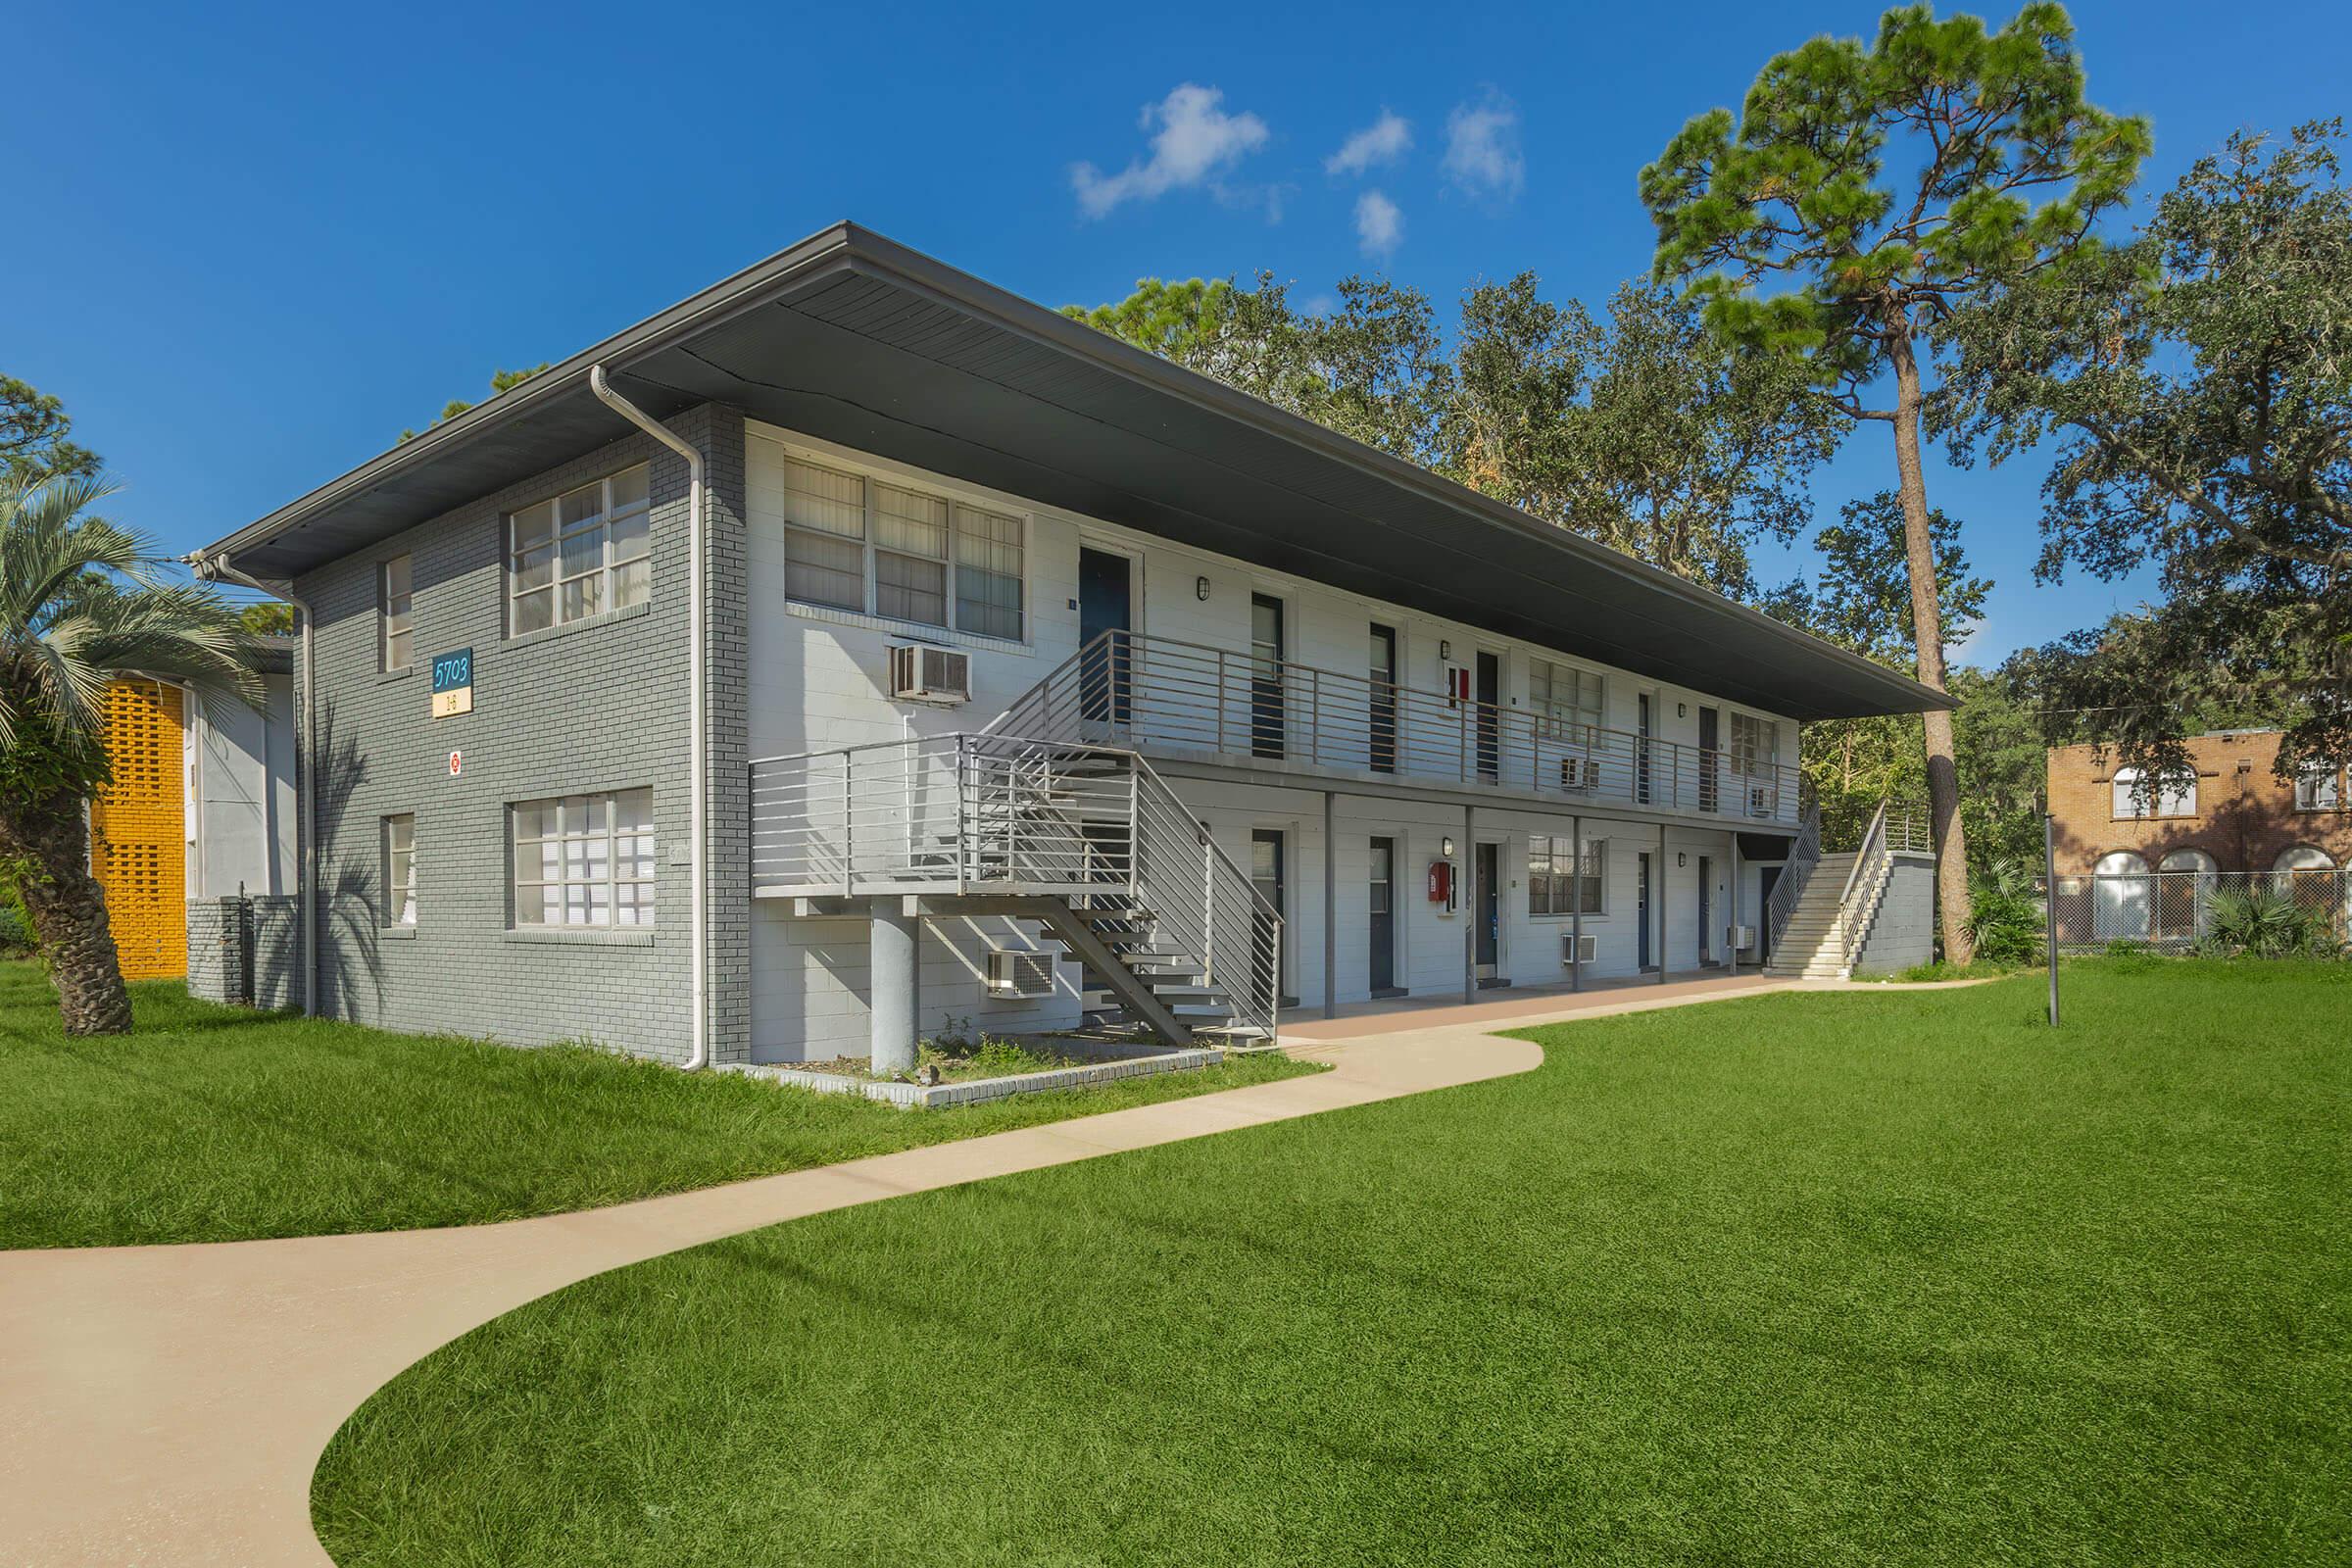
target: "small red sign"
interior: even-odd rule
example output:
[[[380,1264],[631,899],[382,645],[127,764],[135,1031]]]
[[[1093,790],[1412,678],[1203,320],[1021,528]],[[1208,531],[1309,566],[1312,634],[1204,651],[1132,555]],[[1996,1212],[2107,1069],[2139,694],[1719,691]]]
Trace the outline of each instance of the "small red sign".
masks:
[[[455,777],[462,775],[463,760],[462,751],[452,750],[449,754],[448,762],[450,776]]]

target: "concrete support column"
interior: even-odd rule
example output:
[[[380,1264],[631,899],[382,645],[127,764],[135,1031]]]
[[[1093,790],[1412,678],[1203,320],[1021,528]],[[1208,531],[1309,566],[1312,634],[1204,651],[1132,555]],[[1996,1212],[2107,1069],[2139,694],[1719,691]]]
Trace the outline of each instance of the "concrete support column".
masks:
[[[1571,815],[1571,930],[1572,956],[1581,956],[1582,920],[1582,873],[1584,843],[1580,815]],[[1581,960],[1570,967],[1572,993],[1583,992],[1583,969]],[[1557,874],[1556,857],[1553,864],[1555,879]]]
[[[1466,915],[1464,930],[1463,999],[1466,1004],[1477,1000],[1476,951],[1479,923],[1483,917],[1477,872],[1478,861],[1474,807],[1465,806],[1464,814],[1460,886],[1463,891],[1462,906]]]
[[[1657,870],[1653,887],[1654,916],[1657,928],[1658,984],[1668,984],[1669,963],[1666,888],[1671,876],[1667,858],[1667,829],[1662,821],[1658,827]]]
[[[1738,934],[1740,923],[1741,898],[1741,871],[1738,833],[1734,832],[1730,837],[1730,937],[1727,942],[1730,971],[1735,979],[1739,972],[1739,955]]]
[[[1324,795],[1323,846],[1324,850],[1323,906],[1323,1016],[1328,1019],[1336,1017],[1337,919],[1336,914],[1336,801],[1335,793],[1327,791]]]
[[[875,898],[870,906],[870,1062],[875,1072],[911,1071],[916,1061],[919,1007],[919,918],[907,912],[903,898]]]

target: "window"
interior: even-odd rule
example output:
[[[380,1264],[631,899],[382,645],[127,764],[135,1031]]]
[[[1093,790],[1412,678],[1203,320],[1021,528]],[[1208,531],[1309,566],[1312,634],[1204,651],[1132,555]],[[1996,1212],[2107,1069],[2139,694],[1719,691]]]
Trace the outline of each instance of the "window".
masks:
[[[1736,774],[1752,778],[1767,777],[1776,772],[1779,762],[1779,727],[1777,722],[1735,711],[1731,716],[1731,767]]]
[[[2132,767],[2116,770],[2112,779],[2112,811],[2115,818],[2177,817],[2194,817],[2198,813],[2196,777],[2191,773],[2170,776],[2145,798],[2141,798],[2141,771]]]
[[[1535,658],[1530,665],[1530,705],[1537,716],[1540,737],[1581,744],[1604,722],[1604,689],[1602,675],[1573,666]]]
[[[1587,840],[1583,848],[1582,865],[1578,864],[1570,838],[1536,836],[1529,840],[1529,913],[1534,916],[1566,916],[1577,912],[1580,889],[1582,914],[1598,915],[1605,912],[1604,890],[1605,841]]]
[[[1023,635],[1024,551],[1021,519],[902,486],[789,460],[783,465],[787,595],[803,603],[1014,641]]]
[[[656,855],[651,789],[639,789],[604,795],[573,795],[512,806],[514,922],[519,926],[649,926],[655,921]]]
[[[649,466],[643,464],[513,514],[509,520],[510,635],[519,635],[646,602],[651,593]]]
[[[2342,808],[2341,772],[2323,763],[2304,767],[2299,773],[2295,785],[2295,809],[2305,811],[2338,810]]]
[[[381,821],[382,857],[382,884],[385,893],[382,924],[413,927],[416,921],[416,903],[415,846],[415,819],[412,812],[384,816]]]
[[[379,668],[386,672],[405,670],[413,664],[413,567],[411,555],[404,554],[381,563],[379,569]]]

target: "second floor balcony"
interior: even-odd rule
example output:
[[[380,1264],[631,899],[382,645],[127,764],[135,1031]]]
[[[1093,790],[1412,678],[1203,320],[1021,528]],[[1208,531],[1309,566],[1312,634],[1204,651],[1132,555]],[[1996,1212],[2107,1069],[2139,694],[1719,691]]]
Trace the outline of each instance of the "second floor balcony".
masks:
[[[1101,634],[987,727],[991,732],[1062,743],[1093,743],[1249,770],[1352,776],[1368,783],[1490,791],[1556,803],[1559,808],[1617,806],[1649,814],[1730,819],[1742,826],[1794,829],[1799,821],[1798,770],[1773,758],[1669,740],[1466,697],[1421,691],[1387,681],[1196,644],[1116,631]]]

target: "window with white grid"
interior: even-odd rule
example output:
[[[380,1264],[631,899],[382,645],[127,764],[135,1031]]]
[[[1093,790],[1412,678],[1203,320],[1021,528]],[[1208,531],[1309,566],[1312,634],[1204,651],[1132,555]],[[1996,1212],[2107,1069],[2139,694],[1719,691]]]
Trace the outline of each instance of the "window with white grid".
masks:
[[[416,921],[416,899],[414,813],[385,815],[381,820],[382,840],[382,873],[385,895],[382,922],[394,926],[414,926]]]
[[[1605,840],[1586,840],[1580,861],[1570,838],[1535,835],[1529,839],[1529,913],[1533,916],[1566,916],[1579,912],[1577,903],[1581,894],[1583,915],[1604,914],[1604,879],[1601,872],[1605,859]]]
[[[1023,636],[1025,556],[1021,518],[948,500],[917,489],[789,459],[782,466],[787,596],[798,602],[1013,641]]]
[[[649,466],[642,464],[514,513],[509,518],[509,624],[511,636],[545,629],[645,602],[651,593]]]
[[[2305,811],[2325,811],[2341,809],[2343,802],[2342,783],[2342,770],[2327,764],[2313,764],[2303,767],[2298,773],[2295,784],[2295,809]]]
[[[514,918],[517,926],[632,927],[654,924],[657,875],[652,790],[640,789],[608,794],[574,795],[517,804],[512,807]]]
[[[413,622],[413,558],[405,553],[382,563],[379,567],[379,669],[390,672],[408,669],[413,663],[414,631]]]
[[[1779,727],[1777,722],[1735,711],[1731,716],[1731,760],[1734,772],[1746,777],[1766,777],[1775,770],[1779,762]]]
[[[2194,773],[2174,774],[2157,781],[2152,788],[2142,785],[2143,772],[2136,768],[2121,768],[2114,773],[2111,781],[2113,816],[2120,819],[2158,817],[2195,817],[2198,813],[2197,782]]]
[[[1530,705],[1538,719],[1539,731],[1544,738],[1580,744],[1604,722],[1604,688],[1602,675],[1574,666],[1536,658],[1530,664]]]

